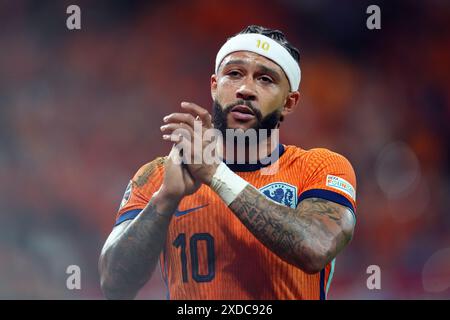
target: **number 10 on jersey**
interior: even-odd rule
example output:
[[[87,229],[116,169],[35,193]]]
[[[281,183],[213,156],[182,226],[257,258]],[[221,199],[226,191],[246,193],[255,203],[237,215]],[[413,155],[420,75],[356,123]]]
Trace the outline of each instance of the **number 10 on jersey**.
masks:
[[[195,233],[189,240],[189,245],[192,279],[197,282],[207,282],[212,281],[215,275],[215,262],[214,239],[209,233]],[[183,282],[188,282],[188,269],[187,271],[188,258],[186,253],[187,241],[186,233],[180,233],[173,242],[172,245],[177,248],[180,248],[180,255],[182,270],[182,276]],[[205,242],[206,246],[206,250],[207,274],[200,274],[199,259],[199,242]]]

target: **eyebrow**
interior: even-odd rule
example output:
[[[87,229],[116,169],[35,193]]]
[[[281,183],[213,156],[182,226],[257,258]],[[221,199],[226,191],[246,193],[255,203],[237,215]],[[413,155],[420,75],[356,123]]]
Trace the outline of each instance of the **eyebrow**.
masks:
[[[264,73],[265,73],[273,77],[274,79],[279,80],[280,80],[280,76],[278,72],[275,70],[264,65],[258,63],[257,66],[263,74]],[[239,59],[234,59],[236,60],[231,60],[226,63],[223,67],[224,68],[230,65],[243,65],[247,64],[247,62],[243,60]]]

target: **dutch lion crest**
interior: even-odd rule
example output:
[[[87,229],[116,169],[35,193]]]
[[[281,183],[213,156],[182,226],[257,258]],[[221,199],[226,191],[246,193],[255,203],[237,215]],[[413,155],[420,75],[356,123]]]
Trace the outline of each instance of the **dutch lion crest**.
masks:
[[[275,182],[260,188],[260,191],[267,197],[272,200],[276,202],[292,208],[296,208],[297,204],[297,187],[291,185],[286,183],[279,182]]]

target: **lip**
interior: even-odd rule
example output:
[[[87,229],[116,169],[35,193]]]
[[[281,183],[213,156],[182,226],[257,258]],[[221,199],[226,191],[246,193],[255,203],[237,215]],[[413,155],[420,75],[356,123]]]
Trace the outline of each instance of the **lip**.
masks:
[[[231,114],[235,120],[242,121],[247,121],[251,120],[255,118],[255,116],[251,114],[247,114],[239,112],[231,112]]]
[[[242,121],[247,121],[251,120],[255,118],[255,116],[253,112],[248,106],[242,105],[238,105],[234,107],[233,107],[230,113],[233,117],[235,120]]]
[[[245,114],[249,114],[254,115],[254,113],[251,108],[245,105],[236,105],[238,106],[233,107],[231,111],[232,112],[239,112]]]

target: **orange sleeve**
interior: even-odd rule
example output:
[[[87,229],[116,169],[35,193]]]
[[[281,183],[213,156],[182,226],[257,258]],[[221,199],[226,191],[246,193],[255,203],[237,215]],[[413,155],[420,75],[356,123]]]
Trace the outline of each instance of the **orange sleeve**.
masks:
[[[305,199],[314,197],[324,199],[346,206],[356,213],[356,177],[352,166],[348,160],[341,155],[325,149],[311,149],[311,154],[308,158],[305,168],[304,179],[304,184],[302,192],[299,197],[299,202]]]
[[[163,172],[163,168],[165,157],[155,159],[151,162],[146,164],[140,168],[129,182],[127,186],[118,211],[116,217],[116,221],[115,226],[127,220],[134,219],[147,204],[153,195],[159,188],[161,186],[164,174]]]

